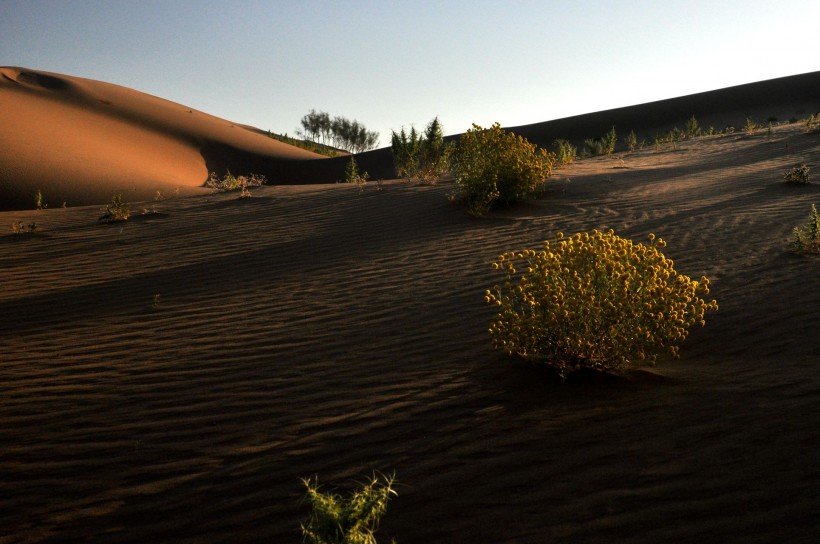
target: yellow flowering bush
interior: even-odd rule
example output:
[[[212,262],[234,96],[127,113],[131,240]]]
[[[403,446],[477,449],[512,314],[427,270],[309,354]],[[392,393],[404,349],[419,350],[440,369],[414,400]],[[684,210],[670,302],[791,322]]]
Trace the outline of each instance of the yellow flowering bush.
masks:
[[[701,296],[709,293],[709,280],[703,276],[698,282],[675,271],[673,261],[661,254],[666,242],[650,233],[648,246],[619,237],[611,230],[604,232],[595,230],[565,238],[560,232],[554,242],[546,241],[541,251],[527,250],[502,254],[492,267],[503,272],[506,278],[504,283],[486,291],[485,301],[499,308],[489,330],[495,348],[553,366],[561,375],[585,367],[609,371],[615,371],[642,364],[654,365],[659,354],[667,352],[676,357],[679,344],[685,340],[691,327],[705,324],[705,311],[718,309],[716,301],[706,302]]]
[[[524,138],[505,131],[496,123],[487,130],[475,124],[461,138],[452,164],[459,195],[466,203],[470,214],[478,216],[483,215],[497,202],[509,203],[533,197],[541,190],[544,182],[551,174],[552,167],[555,161],[555,155],[531,143]]]

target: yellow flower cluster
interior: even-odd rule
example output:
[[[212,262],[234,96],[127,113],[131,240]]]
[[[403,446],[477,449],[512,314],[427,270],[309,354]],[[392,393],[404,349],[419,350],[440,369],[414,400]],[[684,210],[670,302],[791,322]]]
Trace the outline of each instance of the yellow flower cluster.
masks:
[[[496,122],[487,130],[475,124],[461,137],[453,165],[458,191],[467,204],[469,212],[474,215],[483,215],[498,201],[509,203],[530,198],[538,193],[542,188],[544,181],[550,176],[555,159],[555,155],[529,142],[524,138],[505,131]]]
[[[659,354],[666,352],[678,356],[678,345],[685,340],[691,327],[705,324],[705,311],[718,309],[716,301],[706,302],[701,296],[709,293],[709,280],[703,276],[698,282],[675,271],[673,261],[661,254],[666,242],[650,233],[648,246],[619,237],[611,230],[604,232],[594,230],[564,238],[560,232],[553,243],[546,241],[542,251],[528,250],[503,254],[492,266],[506,274],[505,283],[485,292],[485,301],[498,307],[498,312],[489,329],[495,348],[554,366],[561,374],[585,366],[605,370],[618,370],[641,364],[654,365]]]

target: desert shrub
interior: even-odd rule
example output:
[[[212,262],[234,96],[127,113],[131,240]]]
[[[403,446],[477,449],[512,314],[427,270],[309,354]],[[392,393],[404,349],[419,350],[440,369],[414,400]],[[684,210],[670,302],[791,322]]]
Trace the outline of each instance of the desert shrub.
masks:
[[[617,142],[617,135],[614,125],[602,138],[603,150],[605,154],[609,155],[613,153]]]
[[[820,132],[820,125],[817,121],[817,117],[815,114],[811,114],[809,118],[806,119],[805,124],[805,134],[814,134]]]
[[[555,150],[556,166],[565,166],[573,163],[577,156],[577,148],[568,141],[563,139],[556,139],[553,144]]]
[[[124,221],[128,219],[130,212],[127,203],[123,202],[122,195],[116,195],[112,197],[112,202],[103,210],[103,214],[99,219],[100,222],[113,222]]]
[[[625,143],[627,144],[629,151],[634,151],[637,146],[637,136],[633,130],[628,133],[625,139]]]
[[[598,138],[585,139],[582,153],[582,157],[593,157],[601,155],[604,153],[604,148],[602,140]]]
[[[787,183],[796,184],[805,184],[809,183],[810,175],[810,167],[804,163],[799,166],[796,166],[789,169],[784,173],[784,178]]]
[[[312,544],[376,544],[375,534],[381,518],[385,513],[389,500],[397,494],[393,487],[395,476],[375,475],[347,498],[333,493],[325,493],[320,490],[317,479],[301,479],[306,488],[305,501],[311,505],[311,512],[301,527],[305,543]]]
[[[345,170],[345,182],[355,184],[360,190],[363,190],[370,175],[366,172],[360,174],[358,168],[355,158],[352,154],[347,163]]]
[[[685,122],[684,129],[685,137],[689,139],[694,138],[700,135],[702,131],[696,118],[693,114],[690,119]]]
[[[809,218],[805,224],[799,227],[793,228],[792,239],[792,246],[795,251],[800,252],[810,252],[815,253],[820,252],[820,216],[814,204],[812,206]]]
[[[239,198],[247,198],[251,196],[250,187],[258,187],[266,183],[266,177],[260,174],[251,174],[248,176],[235,176],[228,170],[224,176],[220,179],[215,172],[210,173],[209,178],[204,185],[216,191],[223,192],[240,191]]]
[[[638,244],[609,232],[594,230],[590,233],[578,233],[565,240],[559,232],[554,242],[545,241],[542,251],[528,250],[503,254],[492,266],[505,274],[505,282],[486,292],[486,302],[498,306],[498,312],[489,329],[495,348],[552,366],[562,375],[584,367],[609,371],[623,369],[643,363],[654,365],[659,354],[666,351],[674,357],[692,325],[705,325],[704,315],[707,310],[717,310],[717,303],[704,301],[701,296],[709,293],[709,280],[703,276],[698,282],[676,272],[672,261],[660,253],[666,242],[649,234],[650,245]]]
[[[498,202],[509,203],[528,199],[538,194],[543,188],[544,181],[550,176],[555,158],[553,154],[529,142],[524,138],[503,130],[497,122],[487,129],[474,124],[461,138],[454,159],[453,164],[458,194],[466,203],[470,214],[477,216],[482,215]]]
[[[411,181],[430,185],[447,173],[449,169],[453,146],[444,142],[442,125],[436,116],[427,126],[425,132],[421,136],[412,126],[409,136],[403,127],[399,134],[392,130],[391,141],[391,150],[393,154],[396,172],[399,177],[407,178]]]
[[[747,135],[751,135],[760,127],[751,117],[747,117],[744,125],[744,129]]]

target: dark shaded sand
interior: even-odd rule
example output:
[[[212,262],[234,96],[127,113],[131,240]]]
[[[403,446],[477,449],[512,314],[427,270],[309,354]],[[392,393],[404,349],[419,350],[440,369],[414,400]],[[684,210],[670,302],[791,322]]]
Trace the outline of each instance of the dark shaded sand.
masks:
[[[802,161],[820,169],[820,140],[794,125],[778,127],[770,141],[763,132],[700,139],[669,149],[587,160],[557,172],[543,199],[473,220],[446,198],[452,186],[416,187],[389,181],[382,190],[336,185],[263,187],[245,201],[228,194],[166,199],[156,204],[158,212],[113,225],[97,225],[98,206],[0,213],[0,225],[37,221],[36,235],[0,235],[0,542],[299,542],[301,477],[317,474],[322,482],[346,482],[377,470],[397,473],[399,496],[389,507],[378,539],[403,543],[602,542],[817,542],[820,481],[819,260],[789,253],[789,234],[820,198],[819,184],[793,188],[782,183],[782,171]],[[642,241],[650,231],[663,235],[679,272],[710,276],[721,309],[687,340],[680,359],[618,379],[580,380],[561,385],[546,372],[491,352],[486,328],[493,310],[483,303],[483,290],[499,279],[488,264],[504,250],[533,247],[546,237],[598,227]]]

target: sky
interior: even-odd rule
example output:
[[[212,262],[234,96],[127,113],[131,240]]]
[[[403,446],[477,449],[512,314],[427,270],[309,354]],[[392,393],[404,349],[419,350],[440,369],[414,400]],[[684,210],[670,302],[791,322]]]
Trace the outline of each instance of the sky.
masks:
[[[18,66],[94,79],[137,89],[235,122],[292,135],[311,108],[355,120],[380,133],[381,145],[389,145],[391,131],[414,125],[421,129],[437,115],[447,135],[466,131],[472,124],[517,126],[775,78],[820,70],[816,25],[820,17],[818,0],[769,0],[455,1],[167,0],[0,0],[0,66]]]

